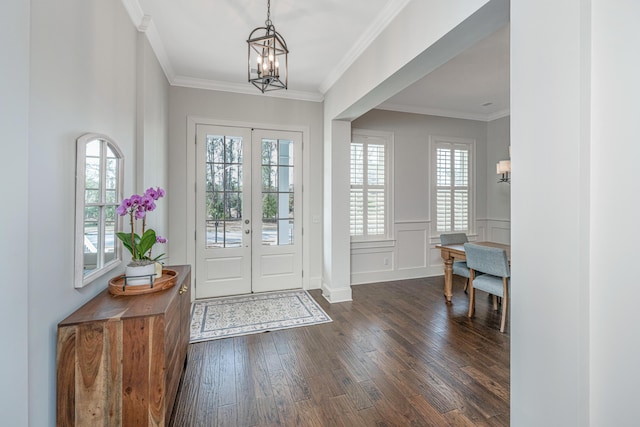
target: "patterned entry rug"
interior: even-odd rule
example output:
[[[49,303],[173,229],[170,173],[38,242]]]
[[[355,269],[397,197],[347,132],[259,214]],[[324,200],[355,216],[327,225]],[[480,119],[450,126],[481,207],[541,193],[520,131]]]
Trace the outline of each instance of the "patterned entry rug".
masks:
[[[197,301],[192,305],[190,343],[264,332],[295,327],[331,322],[332,320],[309,294],[303,290],[255,294],[241,296],[217,298]]]

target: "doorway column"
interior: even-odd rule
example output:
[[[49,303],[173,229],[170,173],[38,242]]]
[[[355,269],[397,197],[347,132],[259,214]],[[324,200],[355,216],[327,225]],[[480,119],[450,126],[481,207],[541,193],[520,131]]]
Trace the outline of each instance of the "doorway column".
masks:
[[[324,235],[323,280],[322,287],[323,295],[330,303],[349,301],[353,300],[350,284],[350,241],[349,218],[349,163],[351,132],[351,124],[347,121],[333,120],[327,124],[325,130],[324,153],[324,216],[323,231]]]

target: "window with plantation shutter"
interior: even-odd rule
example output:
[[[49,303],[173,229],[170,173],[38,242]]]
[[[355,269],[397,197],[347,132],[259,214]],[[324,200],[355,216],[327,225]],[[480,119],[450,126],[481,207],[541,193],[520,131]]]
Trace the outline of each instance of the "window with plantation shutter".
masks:
[[[432,215],[435,234],[451,232],[472,232],[472,219],[471,200],[473,193],[471,176],[472,164],[473,140],[460,139],[456,138],[431,137],[433,165],[433,184]]]
[[[390,185],[389,180],[392,162],[391,157],[391,136],[386,134],[361,130],[354,130],[350,153],[350,233],[353,239],[366,239],[385,238],[390,235]]]

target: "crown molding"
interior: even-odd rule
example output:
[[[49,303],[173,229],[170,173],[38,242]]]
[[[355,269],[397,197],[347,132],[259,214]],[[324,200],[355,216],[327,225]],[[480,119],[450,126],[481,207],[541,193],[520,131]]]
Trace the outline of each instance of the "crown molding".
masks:
[[[151,16],[145,14],[140,22],[140,23],[137,28],[139,32],[145,33],[148,29],[151,24],[152,20]]]
[[[174,79],[175,73],[159,34],[151,16],[145,14],[137,0],[121,0],[133,24],[138,31],[145,34],[163,70],[168,81],[170,82]]]
[[[171,62],[153,20],[150,18],[146,31],[144,32],[158,60],[169,82],[175,79],[175,73]]]
[[[345,55],[335,68],[331,71],[319,87],[319,91],[323,94],[327,92],[355,61],[371,44],[389,24],[411,0],[393,0],[384,7],[377,17],[362,35],[354,45]]]
[[[438,109],[434,108],[388,103],[382,103],[375,109],[383,110],[416,114],[436,116],[460,119],[472,120],[488,122],[500,118],[507,116],[510,114],[508,109],[497,112],[490,115],[486,114],[477,114],[451,110]]]
[[[131,19],[135,27],[138,28],[143,20],[145,15],[142,8],[137,0],[121,0]]]
[[[199,89],[211,90],[261,96],[315,102],[323,102],[324,96],[318,92],[312,92],[289,90],[279,90],[262,93],[252,85],[248,83],[241,84],[218,81],[181,76],[175,76],[170,82],[171,85],[175,86]]]
[[[499,119],[505,117],[510,116],[510,109],[505,109],[500,111],[499,111],[492,114],[488,115],[488,120],[486,121],[491,121]]]

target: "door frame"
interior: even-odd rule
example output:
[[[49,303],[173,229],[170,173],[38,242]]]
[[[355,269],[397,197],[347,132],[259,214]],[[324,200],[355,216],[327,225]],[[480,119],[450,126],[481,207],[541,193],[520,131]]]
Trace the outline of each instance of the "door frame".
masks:
[[[309,178],[308,169],[310,162],[308,146],[310,131],[308,126],[286,125],[278,125],[266,123],[222,120],[201,116],[187,115],[187,146],[186,183],[185,189],[186,193],[186,211],[187,215],[184,233],[188,236],[186,245],[187,263],[195,269],[196,253],[195,237],[196,233],[196,149],[196,125],[200,124],[205,125],[235,127],[241,127],[253,129],[261,129],[279,131],[293,131],[302,133],[302,212],[302,268],[303,272],[302,283],[302,290],[310,290],[309,259],[310,245],[304,234],[304,230],[309,228],[310,224],[309,205],[309,198],[305,191],[309,186]],[[196,274],[192,274],[192,286],[196,285],[195,280]],[[195,299],[196,292],[191,292],[192,300]]]

